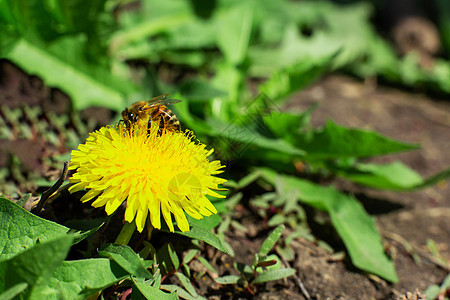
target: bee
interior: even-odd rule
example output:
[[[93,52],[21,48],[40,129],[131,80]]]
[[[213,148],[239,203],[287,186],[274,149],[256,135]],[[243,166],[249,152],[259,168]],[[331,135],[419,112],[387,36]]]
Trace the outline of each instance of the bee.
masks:
[[[150,130],[153,121],[159,124],[159,135],[161,135],[163,130],[174,131],[181,131],[180,122],[172,111],[165,106],[180,102],[181,100],[165,98],[170,94],[165,94],[153,98],[147,101],[140,101],[133,104],[128,108],[122,111],[122,117],[127,129],[133,124],[136,124],[140,126],[147,126],[148,130]]]

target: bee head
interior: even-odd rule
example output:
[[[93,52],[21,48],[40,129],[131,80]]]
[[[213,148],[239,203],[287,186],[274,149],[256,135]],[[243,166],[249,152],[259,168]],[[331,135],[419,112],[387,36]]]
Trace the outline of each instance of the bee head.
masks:
[[[138,117],[137,115],[132,112],[132,111],[127,108],[126,109],[122,111],[121,115],[122,115],[123,120],[131,122],[136,122]]]

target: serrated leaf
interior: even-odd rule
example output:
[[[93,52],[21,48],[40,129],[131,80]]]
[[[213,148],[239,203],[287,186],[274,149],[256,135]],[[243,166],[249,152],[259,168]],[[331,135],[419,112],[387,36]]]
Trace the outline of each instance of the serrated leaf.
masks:
[[[143,278],[150,279],[154,276],[147,270],[143,263],[143,261],[128,245],[122,246],[110,244],[104,246],[101,251],[98,252],[99,256],[112,259],[130,274],[135,276],[139,278]]]
[[[345,245],[355,266],[368,272],[370,272],[382,277],[392,282],[397,282],[398,280],[393,263],[388,258],[384,252],[384,248],[374,220],[367,214],[362,206],[355,198],[341,193],[332,187],[326,187],[314,184],[309,181],[286,175],[280,175],[269,169],[265,168],[261,170],[263,178],[275,185],[277,178],[282,180],[286,191],[298,191],[298,196],[300,201],[318,209],[323,210],[329,213],[331,218],[332,223]]]
[[[312,112],[318,107],[318,104],[314,104],[304,112],[300,114],[297,114],[285,112],[272,111],[269,115],[263,116],[263,120],[266,126],[277,136],[283,138],[290,143],[295,144],[296,134],[299,134],[301,130],[310,125],[310,121]]]
[[[419,149],[418,145],[403,143],[383,136],[375,132],[371,131],[356,129],[351,129],[337,125],[331,121],[327,121],[326,126],[311,133],[301,135],[297,135],[296,144],[307,152],[307,158],[314,159],[331,159],[353,157],[367,157],[379,155],[384,155],[408,150]]]
[[[80,300],[85,299],[122,280],[130,276],[129,273],[119,266],[115,261],[104,258],[99,258],[95,259],[87,259],[72,261],[65,261],[60,265],[58,267],[52,277],[48,282],[48,286],[61,292],[60,296],[61,299],[69,299]]]
[[[216,282],[220,284],[236,284],[242,281],[240,276],[234,275],[228,275],[224,276],[214,279],[215,281]]]
[[[3,197],[0,197],[0,261],[7,259],[31,247],[39,242],[43,243],[53,239],[65,236],[70,229],[58,224],[41,218],[32,214],[16,204]]]
[[[42,299],[51,295],[55,296],[60,293],[55,289],[50,288],[47,284],[49,279],[66,257],[72,244],[72,237],[68,235],[47,242],[35,245],[13,257],[0,263],[0,290],[4,291],[19,284],[27,283],[28,287],[20,296],[24,299]]]
[[[295,269],[289,268],[284,268],[282,269],[270,270],[263,273],[257,276],[251,283],[254,284],[258,284],[270,281],[275,281],[292,275],[295,274]]]
[[[195,226],[191,226],[190,230],[184,233],[176,230],[175,233],[192,238],[196,239],[201,240],[221,251],[225,253],[229,253],[227,251],[218,238],[215,234],[201,227]]]
[[[230,154],[220,152],[223,155],[229,155],[232,160],[248,154],[245,152],[252,153],[250,157],[254,152],[247,151],[253,149],[263,150],[267,152],[272,151],[278,155],[282,154],[286,154],[290,156],[304,156],[306,152],[280,138],[269,138],[259,133],[250,126],[238,126],[233,123],[229,124],[225,124],[215,120],[209,120],[210,126],[214,128],[209,134],[218,138],[215,143],[222,141],[227,147]],[[219,145],[217,152],[224,148]]]
[[[262,244],[260,249],[259,252],[260,257],[262,257],[266,256],[276,243],[281,236],[285,228],[285,226],[283,225],[279,225],[276,229],[272,231]]]
[[[151,300],[174,300],[178,299],[176,293],[172,293],[168,294],[164,292],[159,289],[154,287],[147,284],[134,281],[134,284],[139,290],[146,299]]]

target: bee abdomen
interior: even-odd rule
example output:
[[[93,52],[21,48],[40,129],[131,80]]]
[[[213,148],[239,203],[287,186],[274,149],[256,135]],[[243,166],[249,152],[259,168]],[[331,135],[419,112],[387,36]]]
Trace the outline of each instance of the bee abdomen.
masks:
[[[180,124],[177,118],[170,109],[169,109],[165,106],[160,106],[151,113],[150,112],[151,118],[149,118],[148,126],[149,130],[151,126],[151,122],[158,122],[159,124],[159,134],[161,134],[163,130],[176,131],[180,131],[181,129]]]

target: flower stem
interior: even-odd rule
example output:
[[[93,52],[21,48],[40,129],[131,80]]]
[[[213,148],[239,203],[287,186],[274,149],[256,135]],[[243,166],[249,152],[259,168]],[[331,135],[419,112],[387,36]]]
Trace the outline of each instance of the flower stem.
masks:
[[[126,222],[124,224],[121,230],[114,243],[114,244],[119,245],[127,245],[131,238],[135,230],[136,230],[136,226],[134,221],[134,219],[132,223]]]

